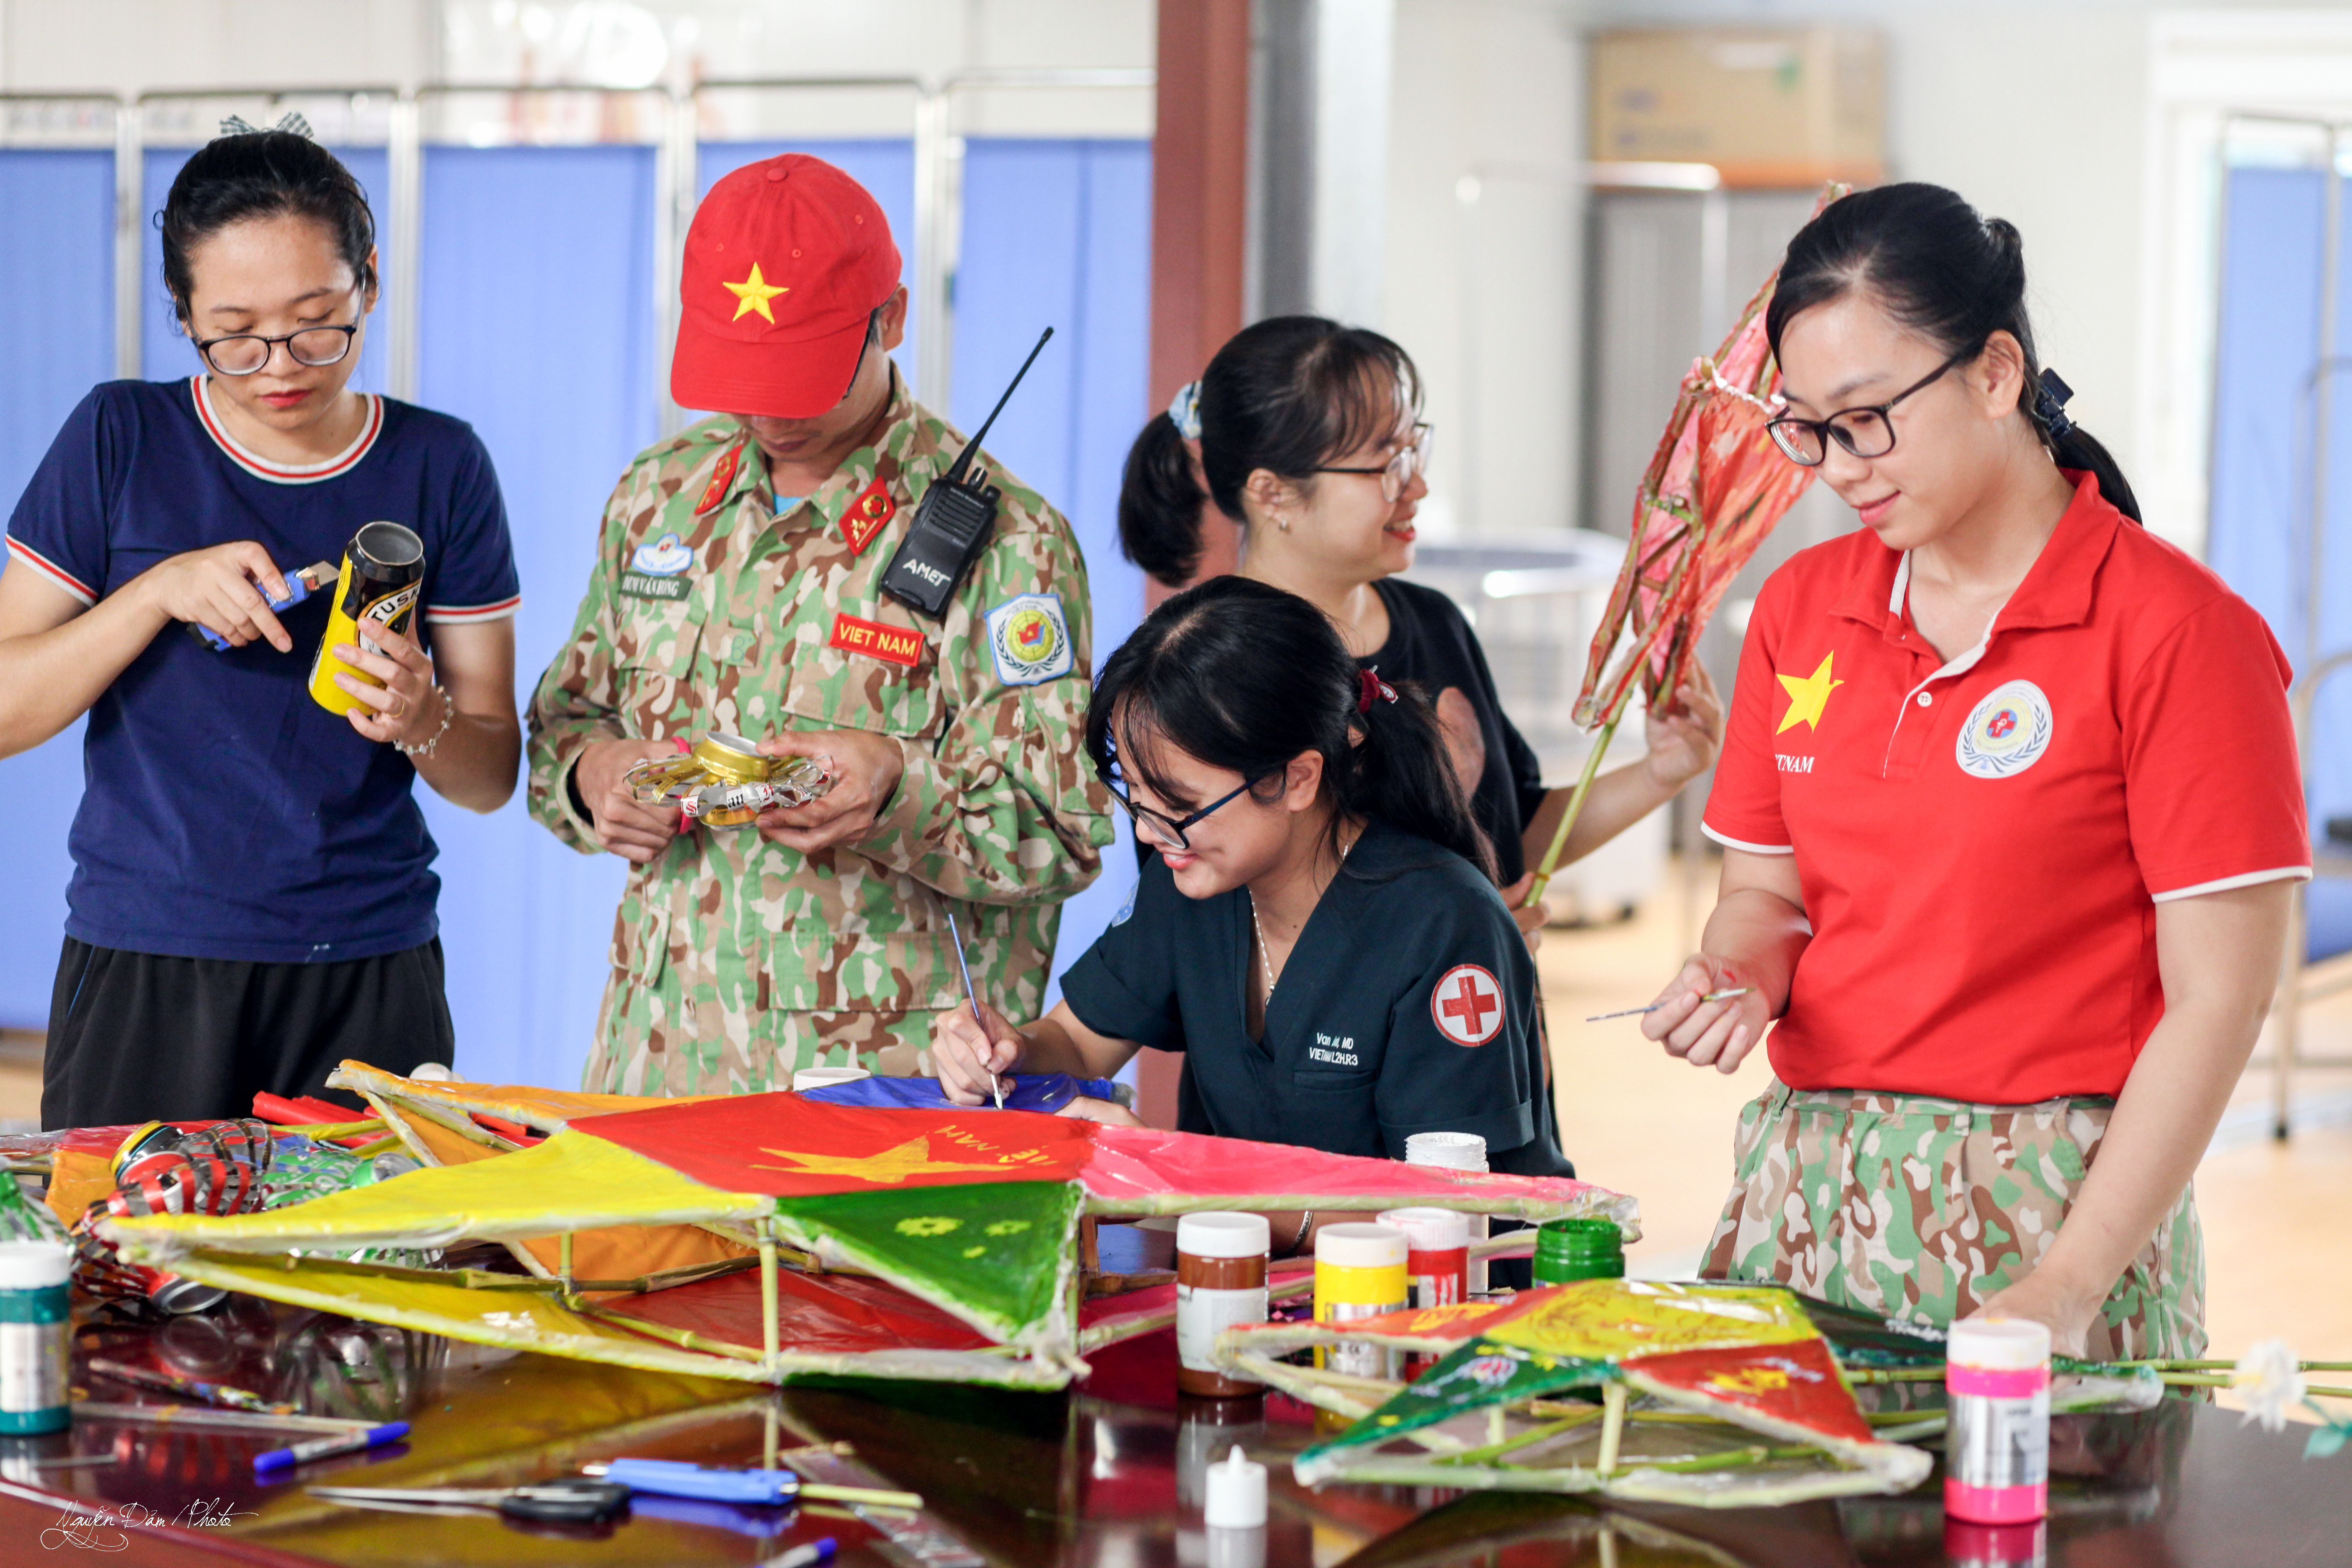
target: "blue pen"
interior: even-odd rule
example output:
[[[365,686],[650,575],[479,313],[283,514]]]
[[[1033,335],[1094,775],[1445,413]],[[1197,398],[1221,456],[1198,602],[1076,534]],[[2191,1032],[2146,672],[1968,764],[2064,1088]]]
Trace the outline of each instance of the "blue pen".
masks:
[[[921,1507],[919,1494],[886,1489],[804,1481],[793,1470],[704,1467],[683,1461],[625,1458],[583,1466],[583,1474],[629,1487],[633,1490],[737,1504],[778,1506],[802,1499],[907,1509]]]
[[[361,1452],[395,1442],[406,1436],[410,1429],[407,1422],[393,1422],[366,1427],[345,1436],[323,1437],[258,1454],[254,1458],[254,1468],[257,1479],[311,1461]]]
[[[339,579],[340,570],[336,563],[322,561],[284,575],[288,592],[285,597],[272,597],[264,592],[265,602],[273,612],[282,611],[302,602],[322,587]],[[186,624],[191,634],[216,651],[228,651],[232,645],[223,637],[199,623],[191,622]]]

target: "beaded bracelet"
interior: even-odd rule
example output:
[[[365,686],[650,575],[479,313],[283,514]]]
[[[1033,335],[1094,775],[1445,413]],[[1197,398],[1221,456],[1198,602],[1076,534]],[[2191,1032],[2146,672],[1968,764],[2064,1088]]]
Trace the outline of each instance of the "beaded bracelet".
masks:
[[[395,750],[404,756],[412,758],[430,757],[453,722],[455,712],[454,703],[436,683],[431,689],[441,698],[442,714],[440,721],[432,735],[420,743],[396,740],[394,743]]]

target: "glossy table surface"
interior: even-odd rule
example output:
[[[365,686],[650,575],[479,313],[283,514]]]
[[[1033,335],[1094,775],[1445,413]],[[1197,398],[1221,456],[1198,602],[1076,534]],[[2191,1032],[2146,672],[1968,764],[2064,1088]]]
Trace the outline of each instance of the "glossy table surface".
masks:
[[[2138,1415],[2060,1418],[2053,1429],[2053,1513],[2041,1540],[1948,1541],[1935,1481],[1910,1495],[1749,1511],[1622,1507],[1568,1498],[1291,1483],[1286,1458],[1314,1438],[1314,1412],[1279,1397],[1222,1403],[1179,1398],[1169,1333],[1102,1352],[1087,1384],[1061,1395],[1016,1394],[953,1386],[877,1384],[761,1388],[498,1352],[239,1299],[212,1313],[158,1325],[82,1324],[76,1351],[237,1383],[322,1414],[412,1421],[410,1441],[375,1455],[308,1466],[296,1482],[256,1487],[250,1458],[286,1435],[84,1418],[71,1433],[0,1442],[0,1562],[330,1563],[425,1568],[439,1564],[698,1565],[757,1563],[822,1534],[838,1538],[844,1564],[938,1568],[981,1564],[1175,1568],[1222,1563],[1382,1568],[1576,1564],[1747,1564],[1760,1568],[1998,1562],[2137,1568],[2352,1563],[2352,1456],[2305,1462],[2304,1427],[2269,1436],[2210,1405],[2174,1401]],[[773,1450],[816,1479],[879,1482],[922,1494],[920,1515],[859,1518],[809,1504],[797,1513],[642,1499],[630,1520],[594,1531],[526,1530],[493,1518],[352,1510],[307,1498],[300,1485],[497,1486],[573,1472],[586,1461],[630,1455],[752,1465]],[[1257,1559],[1248,1541],[1210,1540],[1201,1524],[1203,1467],[1236,1444],[1269,1463],[1273,1515]],[[172,1404],[77,1372],[94,1400]],[[77,1454],[105,1457],[89,1468],[42,1463]]]

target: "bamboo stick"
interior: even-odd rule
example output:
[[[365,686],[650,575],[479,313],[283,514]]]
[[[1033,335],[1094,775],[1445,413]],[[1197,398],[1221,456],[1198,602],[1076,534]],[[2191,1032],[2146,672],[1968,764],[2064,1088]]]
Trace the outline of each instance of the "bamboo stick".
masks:
[[[1614,1474],[1617,1468],[1627,1401],[1625,1384],[1612,1380],[1603,1389],[1604,1415],[1595,1472],[1604,1478]]]
[[[1629,683],[1599,734],[1547,851],[1539,863],[1527,900],[1528,905],[1539,901],[1559,864],[1574,825],[1580,816],[1597,774],[1601,761],[1614,735],[1635,683]]]
[[[772,1375],[780,1352],[779,1290],[777,1247],[773,1219],[762,1218],[759,1223],[759,1262],[761,1279],[763,1353],[767,1369]]]

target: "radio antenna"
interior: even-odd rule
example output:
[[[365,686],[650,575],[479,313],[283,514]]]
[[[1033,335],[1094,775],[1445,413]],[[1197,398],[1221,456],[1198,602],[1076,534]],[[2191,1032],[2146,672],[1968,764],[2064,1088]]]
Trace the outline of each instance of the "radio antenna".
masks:
[[[1054,329],[1048,325],[985,421],[959,454],[945,477],[945,482],[950,484],[960,483],[973,454],[1047,341],[1053,336]]]

